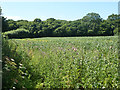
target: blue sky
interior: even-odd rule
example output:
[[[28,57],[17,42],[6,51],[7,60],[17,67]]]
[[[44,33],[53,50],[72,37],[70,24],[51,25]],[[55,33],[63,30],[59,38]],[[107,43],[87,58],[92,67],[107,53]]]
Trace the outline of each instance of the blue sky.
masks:
[[[49,18],[52,18],[66,20],[75,20],[80,19],[88,13],[94,12],[100,14],[100,15],[103,19],[107,19],[108,16],[114,13],[115,14],[119,13],[118,12],[118,2],[1,2],[0,4],[1,4],[3,16],[7,17],[8,19],[12,19],[16,20],[23,19],[31,21],[35,19],[36,18],[40,18],[41,20],[45,20]]]

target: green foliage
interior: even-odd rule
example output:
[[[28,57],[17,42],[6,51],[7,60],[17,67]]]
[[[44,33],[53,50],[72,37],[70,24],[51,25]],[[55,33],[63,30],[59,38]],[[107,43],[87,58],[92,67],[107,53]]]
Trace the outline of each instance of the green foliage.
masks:
[[[39,23],[41,22],[41,19],[37,18],[34,20],[34,22]]]
[[[29,38],[47,37],[51,37],[54,36],[59,37],[59,36],[63,37],[74,36],[110,36],[115,34],[114,31],[117,27],[120,21],[120,15],[114,14],[108,16],[107,20],[103,20],[98,13],[89,13],[81,19],[76,20],[72,21],[61,20],[57,20],[53,18],[48,18],[47,20],[43,21],[39,18],[34,19],[33,21],[21,20],[15,21],[10,19],[6,20],[7,19],[3,17],[3,32],[19,29],[20,28],[27,29],[29,32],[30,33]]]
[[[118,35],[118,28],[115,28],[114,33],[114,35]]]
[[[117,42],[118,37],[116,36],[114,37],[80,37],[54,38],[49,38],[29,39],[13,39],[8,41],[13,42],[15,42],[17,46],[16,49],[17,52],[23,50],[25,51],[21,53],[25,53],[27,54],[26,57],[23,54],[22,55],[23,58],[22,63],[27,69],[30,75],[30,79],[32,82],[33,88],[110,88],[114,87],[115,88],[119,88],[118,85],[118,73],[117,68],[118,63]],[[29,56],[29,60],[25,58],[28,56]],[[16,56],[15,54],[16,58],[18,58],[17,54]],[[25,85],[28,83],[24,83]]]
[[[116,33],[113,33],[117,31],[113,31],[118,27],[118,25],[120,21],[120,15],[114,14],[108,16],[107,21],[109,22],[110,26],[111,34],[114,35]]]
[[[26,66],[25,66],[29,59],[30,59],[23,51],[25,50],[18,49],[17,44],[14,42],[7,40],[3,38],[2,43],[2,73],[3,71],[2,76],[2,89],[10,89],[25,88],[32,88],[34,86],[31,79],[30,78],[31,75],[30,74],[28,71],[29,68],[26,69]]]
[[[101,24],[99,23],[103,20],[102,19],[99,14],[95,13],[89,13],[81,19],[86,22],[96,23],[98,23]]]
[[[14,30],[6,32],[3,34],[9,38],[25,38],[29,37],[29,31],[25,29],[16,29],[18,30]]]
[[[19,20],[17,21],[16,22],[17,28],[21,28],[28,29],[29,26],[27,25],[29,24],[27,20]],[[13,28],[13,30],[14,30],[14,29]]]
[[[2,32],[5,32],[9,30],[8,27],[8,23],[6,19],[7,18],[2,17]]]
[[[15,21],[11,19],[9,19],[8,21],[7,19],[8,26],[8,30],[16,30],[18,27],[16,21]]]

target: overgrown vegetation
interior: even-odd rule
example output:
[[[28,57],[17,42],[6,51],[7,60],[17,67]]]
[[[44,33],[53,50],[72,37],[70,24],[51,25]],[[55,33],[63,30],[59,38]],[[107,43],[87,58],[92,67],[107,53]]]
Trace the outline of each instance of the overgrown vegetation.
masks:
[[[25,50],[18,49],[17,44],[16,46],[15,42],[12,42],[11,40],[11,42],[3,38],[2,43],[2,73],[3,71],[2,75],[2,79],[3,77],[2,82],[2,89],[10,89],[25,88],[32,88],[33,86],[32,80],[30,79],[30,75],[28,71],[28,69],[30,70],[28,65],[27,69],[25,65],[30,59],[27,55],[27,54],[23,52]]]
[[[115,88],[119,88],[118,85],[118,73],[117,69],[118,67],[118,63],[117,42],[118,38],[117,36],[111,37],[106,37],[62,37],[52,38],[30,39],[16,39],[8,40],[10,44],[7,44],[3,43],[3,52],[8,52],[4,54],[3,55],[3,59],[5,62],[5,64],[3,64],[3,77],[4,75],[3,81],[5,86],[3,87],[8,87],[10,88],[15,87],[17,88],[22,86],[26,88],[31,88],[29,87],[36,88],[110,88],[114,87]],[[17,84],[14,84],[14,80],[17,80]],[[5,45],[7,45],[7,49]],[[19,65],[22,64],[23,66]],[[24,78],[21,77],[24,76]],[[26,69],[23,68],[25,67]]]
[[[5,37],[14,38],[25,38],[29,37],[29,31],[21,28],[22,29],[13,30],[6,32],[3,34]]]
[[[42,19],[37,18],[33,21],[21,20],[15,21],[10,19],[6,20],[7,19],[3,17],[2,21],[3,25],[3,32],[8,32],[5,34],[9,34],[11,33],[10,37],[8,38],[18,38],[24,37],[22,38],[27,38],[28,36],[32,38],[33,36],[34,38],[41,37],[57,37],[61,36],[62,37],[79,36],[112,36],[116,34],[118,30],[117,27],[117,26],[120,22],[120,18],[119,20],[120,15],[113,14],[108,16],[109,17],[105,20],[101,18],[99,14],[95,13],[89,13],[81,19],[76,20],[72,21],[61,20],[57,20],[53,18],[50,18],[44,21],[40,20]],[[29,35],[25,32],[22,36],[15,30],[21,28],[26,29],[29,33]],[[14,35],[15,34],[19,36],[11,37],[12,36],[14,31]],[[12,32],[9,31],[13,30],[12,31]]]

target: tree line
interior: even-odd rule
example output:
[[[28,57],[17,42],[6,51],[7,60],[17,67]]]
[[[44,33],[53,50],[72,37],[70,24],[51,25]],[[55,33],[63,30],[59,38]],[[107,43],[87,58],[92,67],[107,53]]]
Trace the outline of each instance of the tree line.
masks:
[[[2,17],[2,31],[5,36],[8,36],[8,38],[25,38],[29,37],[30,38],[47,37],[63,37],[80,36],[112,36],[117,34],[118,30],[118,24],[120,24],[120,15],[115,14],[109,15],[107,19],[105,20],[102,18],[101,17],[98,13],[92,13],[94,12],[90,13],[89,13],[81,19],[76,20],[72,21],[62,20],[51,18],[46,19],[48,20],[43,21],[39,18],[34,19],[33,21],[23,20],[19,20],[15,21],[11,19],[8,19],[4,17]]]

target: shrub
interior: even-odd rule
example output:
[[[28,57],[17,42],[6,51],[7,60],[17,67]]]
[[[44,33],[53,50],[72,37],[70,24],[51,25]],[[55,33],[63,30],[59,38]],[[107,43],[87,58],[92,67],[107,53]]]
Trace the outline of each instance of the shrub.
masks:
[[[12,38],[25,38],[29,37],[29,31],[25,29],[18,29],[16,30],[8,31],[4,33],[5,37]]]

